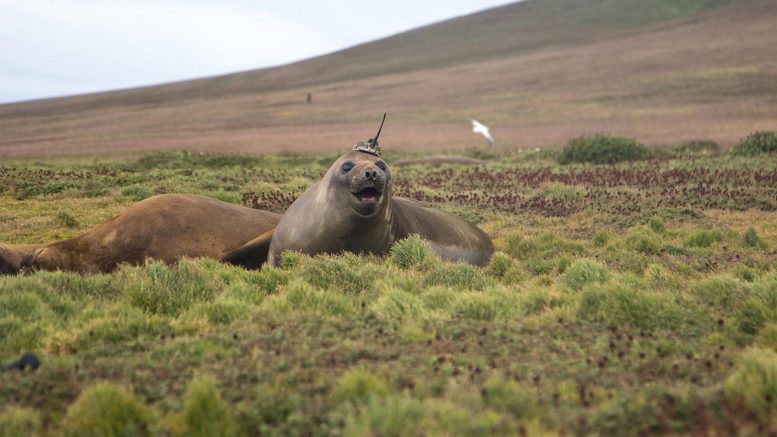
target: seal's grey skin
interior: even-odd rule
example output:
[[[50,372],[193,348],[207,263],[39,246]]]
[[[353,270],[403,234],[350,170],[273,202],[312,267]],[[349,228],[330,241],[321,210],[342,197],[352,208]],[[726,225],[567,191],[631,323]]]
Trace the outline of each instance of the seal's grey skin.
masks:
[[[66,270],[86,273],[109,272],[121,263],[138,264],[149,258],[157,259],[170,264],[183,257],[211,257],[219,259],[232,256],[227,262],[240,265],[246,258],[235,255],[232,251],[255,239],[257,235],[272,230],[281,218],[278,214],[244,207],[201,196],[174,194],[166,194],[149,198],[133,205],[117,217],[94,228],[84,234],[70,239],[43,244],[23,245],[0,245],[0,273],[15,274],[21,269],[38,270]],[[252,259],[247,267],[252,267],[258,260]]]
[[[462,260],[479,266],[487,263],[493,253],[493,245],[489,237],[481,230],[458,217],[429,207],[417,201],[392,196],[391,175],[389,168],[378,155],[362,151],[351,151],[341,156],[330,168],[321,181],[312,186],[290,206],[275,229],[269,247],[268,262],[274,266],[283,250],[299,251],[306,254],[349,252],[385,255],[396,241],[416,233],[427,241],[435,253],[448,260]]]

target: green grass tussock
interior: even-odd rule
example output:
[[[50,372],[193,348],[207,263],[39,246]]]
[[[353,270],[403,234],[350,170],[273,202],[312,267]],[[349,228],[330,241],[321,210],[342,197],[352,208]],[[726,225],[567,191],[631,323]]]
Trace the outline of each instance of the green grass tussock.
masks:
[[[777,396],[777,351],[754,348],[744,353],[730,377],[725,382],[725,391],[730,396],[744,400],[749,409],[766,418],[774,419],[774,415],[777,414],[777,404],[775,400]]]
[[[172,428],[175,435],[204,437],[231,436],[240,435],[234,412],[217,391],[215,380],[209,376],[197,376],[188,384],[184,397],[184,406],[180,416],[174,419]]]
[[[412,235],[397,242],[392,248],[390,254],[391,261],[397,266],[402,269],[406,269],[415,268],[421,270],[428,270],[433,268],[439,266],[440,262],[439,258],[432,251],[428,244],[417,235]]]
[[[65,211],[59,211],[56,215],[54,220],[57,225],[63,227],[72,229],[79,226],[77,219],[71,214]]]
[[[64,436],[98,436],[103,437],[135,435],[149,435],[158,425],[158,420],[151,410],[147,407],[131,393],[121,386],[106,382],[102,382],[90,387],[85,390],[68,410],[63,422]]]
[[[673,330],[683,325],[685,329],[694,330],[704,323],[710,323],[708,316],[691,304],[666,293],[637,290],[620,284],[613,284],[600,287],[591,286],[584,289],[578,310],[578,314],[581,318],[617,326],[631,326],[642,329],[661,330]]]
[[[706,248],[723,240],[723,235],[720,231],[714,230],[696,230],[686,239],[686,245],[690,247],[695,247]]]
[[[454,287],[461,289],[472,290],[482,290],[494,282],[478,268],[463,262],[456,263],[447,263],[428,273],[423,281],[423,286],[431,286],[438,285]]]
[[[753,227],[749,227],[744,234],[743,240],[746,245],[747,246],[752,248],[765,249],[767,246],[763,240],[757,233]]]
[[[145,187],[138,185],[133,185],[122,190],[120,195],[126,198],[135,202],[143,200],[153,196],[154,194],[152,191]]]
[[[27,408],[11,406],[0,411],[0,437],[17,437],[21,436],[38,437],[43,435],[42,430],[42,426],[40,416],[37,411]]]
[[[337,402],[346,402],[361,403],[367,400],[371,397],[382,397],[388,395],[391,391],[387,382],[383,379],[363,369],[354,369],[341,376],[336,383],[333,391],[333,395]]]
[[[566,269],[563,275],[563,282],[569,287],[574,290],[579,290],[588,284],[597,282],[602,283],[606,282],[610,276],[608,269],[604,266],[597,262],[589,259],[583,259],[576,262]]]
[[[117,273],[117,280],[123,289],[123,294],[130,304],[151,314],[178,315],[188,309],[198,301],[210,300],[223,285],[218,279],[213,277],[212,273],[194,260],[182,260],[176,264],[169,267],[160,261],[150,261],[143,267],[124,267]]]
[[[777,153],[777,132],[773,131],[758,131],[750,134],[732,149],[732,154],[736,156],[757,156],[769,153]]]
[[[562,151],[559,161],[560,164],[585,163],[602,164],[611,164],[626,161],[640,160],[648,157],[650,153],[648,149],[633,139],[616,136],[604,135],[596,135],[579,137],[569,141]]]

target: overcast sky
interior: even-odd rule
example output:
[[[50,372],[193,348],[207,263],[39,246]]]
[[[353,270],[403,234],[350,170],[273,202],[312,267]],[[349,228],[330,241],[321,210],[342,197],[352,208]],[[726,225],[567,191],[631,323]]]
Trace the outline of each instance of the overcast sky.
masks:
[[[283,64],[343,48],[434,22],[511,2],[507,0],[325,0],[319,1],[267,0],[0,0],[0,103],[152,84]]]

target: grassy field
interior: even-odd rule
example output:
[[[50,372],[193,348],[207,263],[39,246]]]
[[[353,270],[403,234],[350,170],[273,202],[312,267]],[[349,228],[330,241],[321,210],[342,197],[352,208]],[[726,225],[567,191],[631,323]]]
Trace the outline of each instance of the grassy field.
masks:
[[[777,113],[777,61],[775,57],[777,5],[773,0],[529,0],[434,24],[377,41],[289,65],[197,80],[135,89],[0,105],[0,156],[114,155],[121,153],[166,149],[273,154],[285,150],[324,152],[340,150],[374,133],[381,113],[390,113],[382,139],[399,151],[467,149],[483,143],[483,139],[472,134],[468,119],[474,118],[490,126],[499,148],[557,145],[576,135],[604,132],[635,137],[652,146],[706,137],[730,146],[745,132],[773,128]],[[312,94],[313,104],[305,104],[307,92]]]
[[[426,201],[477,223],[493,237],[498,252],[486,268],[439,261],[419,239],[404,240],[384,259],[352,255],[309,257],[286,253],[280,267],[248,272],[207,259],[186,260],[170,267],[153,262],[102,275],[84,276],[59,272],[38,272],[26,277],[0,277],[0,359],[10,361],[25,351],[37,352],[44,362],[37,372],[0,372],[0,436],[40,434],[67,435],[354,435],[585,434],[632,435],[645,433],[762,434],[777,427],[777,160],[666,150],[643,162],[612,165],[556,165],[557,151],[503,154],[481,167],[404,168],[394,170],[396,194]],[[324,172],[337,155],[222,155],[165,152],[120,160],[4,161],[0,167],[0,242],[33,242],[76,235],[148,196],[166,192],[198,193],[235,203],[281,211]]]

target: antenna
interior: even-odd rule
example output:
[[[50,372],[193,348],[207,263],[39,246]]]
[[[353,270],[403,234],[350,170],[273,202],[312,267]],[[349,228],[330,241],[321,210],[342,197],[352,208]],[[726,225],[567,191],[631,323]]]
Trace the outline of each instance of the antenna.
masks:
[[[378,139],[385,121],[387,115],[388,114],[384,112],[384,114],[378,131],[373,139],[376,144],[378,140]]]

